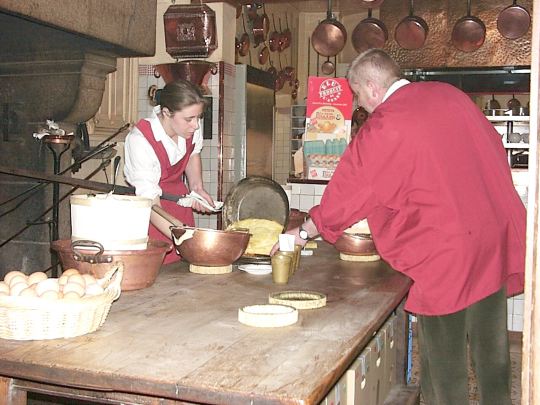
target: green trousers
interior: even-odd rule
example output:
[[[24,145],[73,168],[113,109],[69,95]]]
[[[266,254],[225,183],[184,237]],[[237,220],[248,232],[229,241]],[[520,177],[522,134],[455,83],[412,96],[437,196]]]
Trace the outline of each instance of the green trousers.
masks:
[[[467,345],[471,356],[471,362],[477,379],[481,405],[511,405],[511,370],[507,326],[507,301],[504,287],[503,289],[459,312],[443,316],[418,316],[418,326],[421,390],[425,403],[431,405],[464,405],[469,404]]]

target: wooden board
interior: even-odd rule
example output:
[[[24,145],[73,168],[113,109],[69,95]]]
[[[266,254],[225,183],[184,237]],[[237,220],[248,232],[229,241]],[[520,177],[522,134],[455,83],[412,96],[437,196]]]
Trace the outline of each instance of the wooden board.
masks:
[[[299,269],[285,286],[272,284],[271,275],[257,276],[236,269],[230,274],[209,276],[190,273],[186,263],[165,266],[153,286],[144,290],[124,292],[114,305],[103,327],[94,333],[72,339],[30,342],[0,341],[0,375],[86,389],[107,390],[204,403],[256,403],[313,404],[318,403],[360,352],[375,332],[406,295],[410,284],[408,279],[390,269],[383,261],[370,263],[342,262],[334,247],[321,243],[313,257],[302,257]],[[327,305],[323,308],[300,312],[298,324],[283,328],[263,329],[242,325],[237,321],[238,307],[267,303],[269,293],[291,289],[319,291],[327,295]]]

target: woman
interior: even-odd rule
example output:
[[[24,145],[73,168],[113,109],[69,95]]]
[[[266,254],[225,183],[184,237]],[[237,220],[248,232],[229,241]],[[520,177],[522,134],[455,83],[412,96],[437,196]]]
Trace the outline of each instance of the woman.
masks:
[[[159,95],[159,104],[154,110],[152,117],[140,120],[127,136],[125,143],[125,163],[124,172],[126,180],[136,188],[136,194],[152,199],[154,204],[161,207],[185,225],[195,226],[192,209],[202,212],[210,211],[198,202],[194,201],[192,207],[181,207],[173,201],[160,201],[160,196],[165,193],[181,196],[194,191],[204,198],[213,207],[213,200],[204,188],[202,178],[202,169],[200,153],[204,141],[199,127],[199,123],[206,101],[197,87],[191,83],[183,80],[177,80],[166,85]],[[168,223],[152,211],[149,238],[170,241]],[[164,263],[171,263],[181,258],[173,251],[166,255]],[[185,174],[188,186],[182,181]]]

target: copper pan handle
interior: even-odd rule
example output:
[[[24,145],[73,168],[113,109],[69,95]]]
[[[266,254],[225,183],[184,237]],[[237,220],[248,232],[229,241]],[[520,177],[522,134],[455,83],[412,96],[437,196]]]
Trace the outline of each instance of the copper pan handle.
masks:
[[[168,237],[171,237],[170,229],[173,227],[184,227],[183,223],[175,217],[168,213],[161,207],[156,204],[152,205],[151,222],[158,230]]]

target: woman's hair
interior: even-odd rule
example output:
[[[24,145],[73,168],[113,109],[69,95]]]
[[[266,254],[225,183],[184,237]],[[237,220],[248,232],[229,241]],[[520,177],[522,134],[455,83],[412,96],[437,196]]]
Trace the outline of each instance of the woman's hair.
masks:
[[[172,112],[178,111],[195,104],[202,104],[206,107],[206,100],[197,86],[192,83],[182,79],[179,79],[169,83],[160,91],[159,98],[159,103],[162,109],[165,108]]]
[[[383,50],[373,48],[362,53],[352,62],[347,74],[347,79],[352,86],[356,86],[371,81],[376,83],[383,88],[388,89],[394,82],[400,78],[401,73],[399,65]]]

